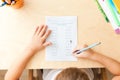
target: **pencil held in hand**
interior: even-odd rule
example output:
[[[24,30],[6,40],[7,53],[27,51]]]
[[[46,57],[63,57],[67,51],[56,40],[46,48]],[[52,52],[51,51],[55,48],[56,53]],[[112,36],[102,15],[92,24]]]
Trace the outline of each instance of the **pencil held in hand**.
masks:
[[[73,53],[79,54],[89,49],[101,44],[101,42],[97,42],[99,43],[95,43],[89,46],[79,50],[74,51]]]

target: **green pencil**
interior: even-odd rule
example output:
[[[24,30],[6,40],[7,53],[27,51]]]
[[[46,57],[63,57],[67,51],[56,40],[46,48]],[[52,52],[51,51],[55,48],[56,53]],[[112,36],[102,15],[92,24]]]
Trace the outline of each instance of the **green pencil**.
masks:
[[[99,10],[100,10],[104,17],[107,22],[109,22],[109,20],[102,8],[98,1],[99,0],[95,0],[97,4]]]

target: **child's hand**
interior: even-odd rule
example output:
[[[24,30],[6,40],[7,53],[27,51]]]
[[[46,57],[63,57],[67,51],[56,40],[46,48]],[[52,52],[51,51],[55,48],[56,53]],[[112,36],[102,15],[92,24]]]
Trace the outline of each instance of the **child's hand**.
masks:
[[[94,52],[92,49],[89,49],[81,53],[78,54],[74,51],[79,50],[83,48],[87,47],[87,45],[84,45],[80,47],[78,46],[74,49],[73,54],[75,57],[80,58],[91,58],[93,56]]]
[[[46,40],[50,34],[51,32],[52,31],[47,29],[49,28],[45,25],[44,25],[37,27],[32,39],[31,44],[30,42],[29,48],[30,48],[34,51],[36,52],[42,49],[43,49],[48,46],[52,44],[51,42],[46,42]]]

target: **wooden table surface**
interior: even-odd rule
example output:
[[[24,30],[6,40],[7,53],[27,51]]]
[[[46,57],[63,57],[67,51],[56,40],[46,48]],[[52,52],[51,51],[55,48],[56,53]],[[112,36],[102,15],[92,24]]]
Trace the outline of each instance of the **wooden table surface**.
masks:
[[[98,8],[95,1],[93,0],[25,0],[25,3],[23,8],[16,10],[12,8],[8,7],[4,7],[0,8],[0,69],[8,69],[10,66],[15,60],[22,52],[29,42],[30,41],[36,27],[37,26],[45,23],[45,16],[78,16],[78,42],[79,44],[83,44],[85,43],[89,45],[95,42],[101,42],[103,43],[99,46],[95,47],[94,50],[100,52],[100,53],[113,58],[119,61],[120,61],[120,35],[115,34],[113,29],[110,24],[106,22]],[[56,68],[76,67],[84,68],[99,67],[103,67],[100,64],[93,61],[82,59],[76,62],[53,62],[45,61],[45,50],[42,51],[35,55],[29,63],[27,67],[27,68],[31,69],[50,68],[58,69]]]

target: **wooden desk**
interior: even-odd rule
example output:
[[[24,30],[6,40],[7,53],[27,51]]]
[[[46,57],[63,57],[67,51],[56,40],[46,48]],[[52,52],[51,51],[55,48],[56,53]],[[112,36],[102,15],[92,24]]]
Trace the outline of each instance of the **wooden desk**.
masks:
[[[106,23],[102,15],[97,7],[96,3],[92,0],[56,0],[25,0],[25,6],[22,8],[18,10],[15,10],[11,8],[7,7],[0,8],[0,69],[8,69],[13,61],[14,63],[15,58],[17,58],[19,54],[21,54],[26,45],[28,44],[37,25],[44,24],[45,22],[45,16],[78,16],[78,43],[81,44],[85,43],[90,44],[91,44],[99,41],[103,43],[99,46],[93,49],[105,55],[113,58],[119,61],[120,61],[120,35],[116,35],[113,30],[110,24]],[[56,68],[75,67],[79,67],[84,68],[89,67],[102,67],[100,64],[95,62],[83,59],[79,59],[81,60],[77,62],[49,62],[45,61],[45,51],[41,51],[41,52],[35,55],[29,63],[27,67],[27,68],[31,69],[48,68]]]

